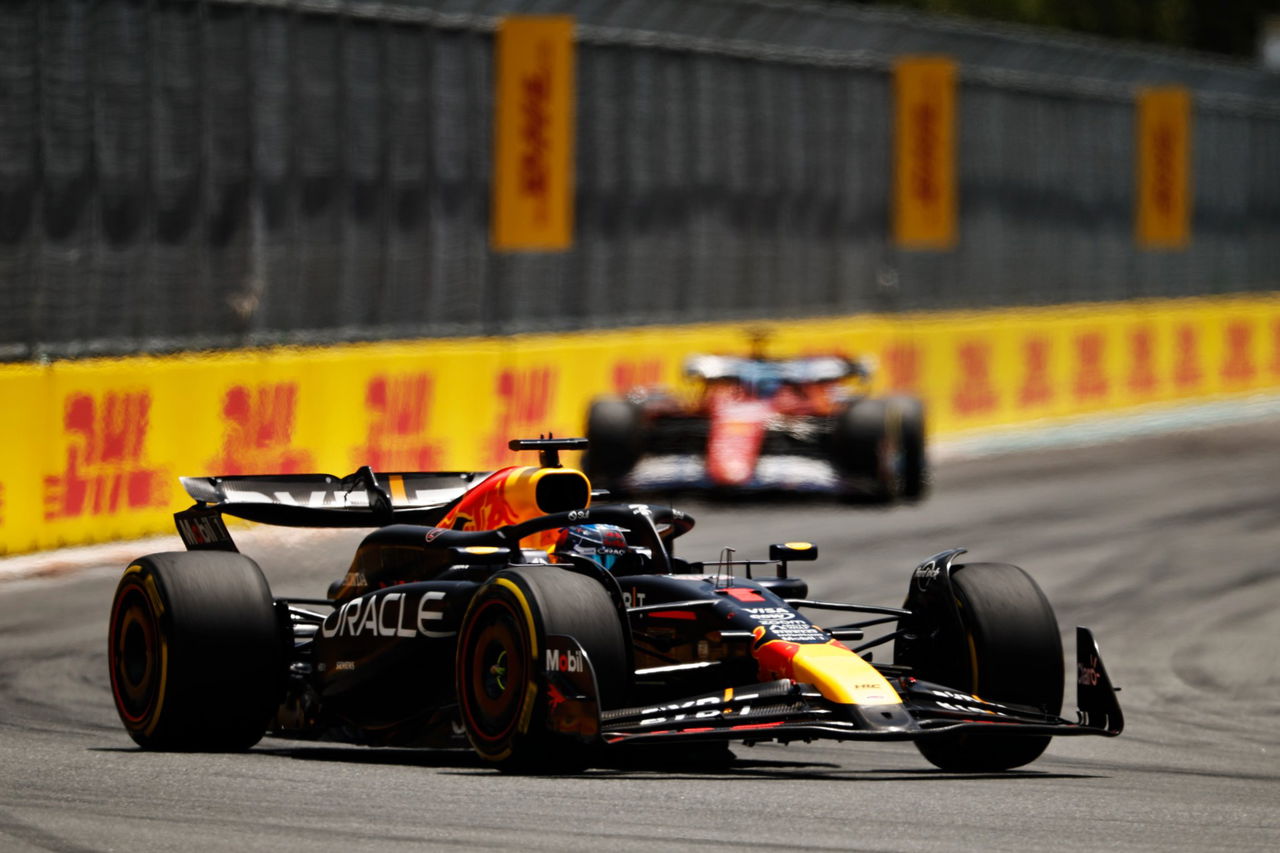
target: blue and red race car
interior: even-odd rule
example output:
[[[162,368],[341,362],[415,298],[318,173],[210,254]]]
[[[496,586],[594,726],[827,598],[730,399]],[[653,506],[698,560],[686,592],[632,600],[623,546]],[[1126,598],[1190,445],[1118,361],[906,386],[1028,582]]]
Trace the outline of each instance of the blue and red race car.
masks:
[[[636,388],[621,396],[598,397],[590,404],[585,431],[592,446],[583,466],[596,482],[616,493],[642,494],[692,490],[720,492],[811,492],[884,502],[922,498],[928,484],[924,406],[918,398],[902,395],[871,397],[868,388],[873,371],[869,362],[835,355],[774,359],[756,353],[748,357],[700,355],[687,359],[684,372],[697,388],[690,396],[659,389]]]

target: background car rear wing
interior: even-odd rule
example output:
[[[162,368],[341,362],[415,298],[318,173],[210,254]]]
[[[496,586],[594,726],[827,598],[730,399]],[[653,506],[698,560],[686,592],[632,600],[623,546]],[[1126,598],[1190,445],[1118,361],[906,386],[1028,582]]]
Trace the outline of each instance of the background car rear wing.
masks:
[[[380,473],[366,466],[343,478],[325,474],[205,477],[182,477],[181,484],[197,505],[174,515],[178,530],[189,550],[216,549],[234,550],[221,519],[222,514],[278,526],[315,527],[376,527],[394,523],[433,525],[443,518],[451,505],[488,475],[482,472],[436,472]]]

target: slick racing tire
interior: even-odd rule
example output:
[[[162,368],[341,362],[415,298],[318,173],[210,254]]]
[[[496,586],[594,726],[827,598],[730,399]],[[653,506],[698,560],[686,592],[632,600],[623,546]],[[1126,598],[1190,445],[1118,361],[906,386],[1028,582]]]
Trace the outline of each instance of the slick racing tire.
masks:
[[[889,502],[895,500],[902,492],[902,483],[899,473],[901,465],[901,420],[886,399],[860,399],[852,402],[836,414],[832,432],[832,460],[838,470],[861,486],[864,491],[849,495],[868,497],[874,501]]]
[[[924,496],[928,487],[928,473],[925,449],[925,413],[922,401],[911,396],[893,396],[885,399],[887,410],[896,410],[900,430],[898,448],[900,455],[897,461],[898,490],[904,499],[916,500]]]
[[[457,650],[457,691],[460,717],[471,745],[480,756],[504,769],[522,772],[572,771],[581,768],[587,759],[587,745],[572,737],[552,733],[546,724],[550,699],[544,657],[548,634],[572,636],[585,652],[596,678],[599,707],[620,706],[625,701],[630,674],[622,622],[611,596],[597,579],[554,566],[504,569],[485,583],[474,596],[462,621]]]
[[[286,650],[270,590],[258,564],[241,554],[217,551],[157,553],[138,559],[126,569],[117,587],[109,620],[108,663],[113,696],[118,713],[132,739],[143,749],[173,751],[243,751],[260,741],[280,698],[286,667]]]
[[[603,483],[613,481],[626,475],[638,461],[642,448],[642,421],[640,408],[635,404],[622,399],[609,397],[595,400],[591,403],[587,420],[588,449],[584,459],[584,467],[589,478],[598,479]]]
[[[1056,716],[1062,710],[1064,670],[1063,653],[1057,621],[1052,608],[1036,582],[1020,568],[1008,564],[978,563],[955,567],[951,579],[964,636],[958,649],[924,649],[915,667],[918,678],[968,692],[992,702],[1030,706]],[[1051,737],[998,734],[954,734],[922,739],[915,743],[925,758],[943,770],[962,772],[1000,771],[1022,766],[1036,759],[1048,747]]]

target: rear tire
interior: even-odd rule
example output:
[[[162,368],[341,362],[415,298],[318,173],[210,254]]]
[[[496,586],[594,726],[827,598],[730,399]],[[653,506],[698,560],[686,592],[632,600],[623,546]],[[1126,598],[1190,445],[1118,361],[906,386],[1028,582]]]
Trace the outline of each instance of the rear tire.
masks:
[[[961,649],[922,649],[921,660],[912,662],[919,678],[968,692],[988,701],[1036,707],[1053,716],[1061,712],[1064,675],[1063,653],[1057,620],[1049,603],[1035,581],[1020,568],[1008,564],[980,563],[955,567],[952,582],[964,635]],[[1050,736],[955,734],[922,739],[915,743],[926,759],[943,770],[962,772],[1000,771],[1022,766],[1036,759],[1050,743]]]
[[[494,575],[474,596],[462,621],[457,652],[457,691],[461,718],[471,745],[481,757],[511,771],[579,770],[588,758],[588,745],[547,730],[547,681],[542,658],[549,634],[571,635],[584,650],[595,675],[600,709],[624,705],[631,673],[621,621],[613,601],[598,580],[560,568],[550,566],[535,568],[511,568]]]
[[[612,483],[629,473],[638,460],[642,450],[642,421],[640,407],[623,399],[609,397],[594,400],[589,409],[586,432],[589,445],[584,461],[584,468],[590,479],[599,479],[602,484]]]
[[[286,653],[271,593],[258,564],[241,554],[216,551],[157,553],[137,560],[125,572],[117,587],[109,621],[108,660],[112,691],[118,713],[133,740],[144,749],[182,751],[242,751],[260,741],[277,706],[285,674]]]

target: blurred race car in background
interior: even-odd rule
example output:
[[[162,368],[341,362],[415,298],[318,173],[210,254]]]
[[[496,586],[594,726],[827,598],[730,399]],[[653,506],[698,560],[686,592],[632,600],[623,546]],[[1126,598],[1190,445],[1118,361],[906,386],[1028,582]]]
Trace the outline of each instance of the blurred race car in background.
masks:
[[[871,397],[872,362],[834,355],[773,359],[756,352],[750,356],[694,355],[685,362],[685,375],[697,384],[693,395],[682,396],[663,389],[635,388],[621,396],[604,396],[591,401],[585,431],[591,448],[582,465],[594,482],[619,494],[696,490],[824,493],[883,502],[921,499],[928,485],[924,406],[918,398],[902,395]]]

